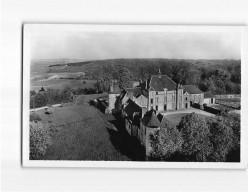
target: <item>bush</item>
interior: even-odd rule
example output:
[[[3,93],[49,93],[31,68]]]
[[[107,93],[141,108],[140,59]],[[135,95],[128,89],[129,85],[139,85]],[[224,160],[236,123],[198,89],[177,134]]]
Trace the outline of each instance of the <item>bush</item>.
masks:
[[[37,160],[45,154],[47,148],[51,143],[51,137],[49,133],[50,129],[49,125],[45,125],[38,121],[38,122],[31,121],[30,124],[30,151],[29,156],[30,160]]]
[[[40,116],[35,113],[31,113],[30,116],[30,121],[32,121],[36,122],[41,121],[41,118],[39,117]]]

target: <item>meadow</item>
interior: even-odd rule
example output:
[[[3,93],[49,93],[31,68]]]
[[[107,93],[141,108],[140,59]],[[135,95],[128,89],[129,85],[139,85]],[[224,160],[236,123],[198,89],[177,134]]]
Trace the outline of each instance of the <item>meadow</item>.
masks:
[[[216,103],[220,105],[219,107],[226,107],[230,108],[239,109],[241,105],[241,98],[228,98],[224,99],[216,99]]]
[[[43,123],[50,123],[54,125],[56,130],[52,136],[52,144],[47,149],[46,153],[40,160],[93,160],[116,161],[144,160],[144,155],[141,146],[119,127],[115,117],[110,114],[105,115],[93,106],[89,106],[89,101],[101,96],[102,95],[82,95],[77,97],[74,102],[64,104],[62,107],[54,108],[54,112],[50,115],[46,115],[43,110],[35,111],[41,118]]]
[[[69,87],[70,88],[94,88],[94,86],[97,81],[95,80],[85,80],[67,79],[43,79],[41,80],[33,80],[31,83],[30,90],[34,90],[37,91],[41,89],[41,87],[44,87],[45,89],[49,88],[54,89],[64,89]]]

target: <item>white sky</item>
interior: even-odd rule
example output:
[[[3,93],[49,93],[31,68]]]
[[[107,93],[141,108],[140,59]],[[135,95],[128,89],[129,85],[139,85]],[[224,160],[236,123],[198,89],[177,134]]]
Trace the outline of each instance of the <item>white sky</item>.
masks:
[[[50,31],[49,32],[33,36],[31,47],[31,59],[55,59],[64,58],[88,60],[94,60],[116,58],[166,58],[189,59],[240,59],[241,55],[241,38],[239,33],[235,32],[230,33],[224,32],[195,33],[171,32],[160,32],[156,33],[152,32],[148,33],[134,32],[135,33],[125,32],[72,32]]]

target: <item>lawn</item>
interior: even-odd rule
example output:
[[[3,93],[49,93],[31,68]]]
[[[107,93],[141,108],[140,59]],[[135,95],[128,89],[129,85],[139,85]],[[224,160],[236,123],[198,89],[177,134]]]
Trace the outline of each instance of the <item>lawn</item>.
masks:
[[[44,109],[36,112],[42,119],[42,123],[51,123],[55,125],[57,130],[52,136],[52,145],[48,147],[45,155],[40,159],[47,160],[93,160],[118,161],[143,160],[142,150],[137,144],[136,140],[134,140],[125,132],[121,129],[122,125],[118,122],[113,115],[106,115],[102,113],[96,108],[88,104],[88,101],[95,98],[100,95],[81,95],[72,103],[66,104],[62,107],[55,108],[53,114],[49,115],[44,114]]]

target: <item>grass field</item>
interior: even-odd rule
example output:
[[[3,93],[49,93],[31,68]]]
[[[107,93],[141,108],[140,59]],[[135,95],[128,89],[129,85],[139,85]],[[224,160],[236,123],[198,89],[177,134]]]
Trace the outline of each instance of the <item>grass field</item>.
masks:
[[[241,98],[227,98],[225,99],[218,99],[219,101],[230,102],[240,102],[241,100]]]
[[[238,109],[240,107],[241,103],[241,98],[228,98],[224,99],[216,99],[216,103],[222,105],[222,107],[220,105],[220,109],[221,108],[225,108],[225,105],[228,109],[228,107],[231,108],[229,107],[233,108],[237,108]]]
[[[114,116],[110,114],[106,115],[102,113],[96,108],[88,104],[89,101],[101,95],[83,95],[78,97],[75,102],[66,104],[61,107],[55,108],[53,114],[49,115],[44,114],[44,109],[36,112],[42,119],[42,123],[53,123],[58,131],[53,134],[53,141],[52,145],[48,147],[46,154],[41,158],[44,160],[93,160],[116,161],[144,160],[144,155],[141,146],[139,146],[137,141],[132,139],[122,128],[121,124],[117,122]]]
[[[46,89],[46,88],[59,89],[63,89],[68,87],[71,88],[94,88],[94,86],[96,82],[96,80],[84,80],[66,79],[53,79],[49,80],[43,79],[42,80],[32,81],[30,86],[31,90],[40,90],[42,86]]]

